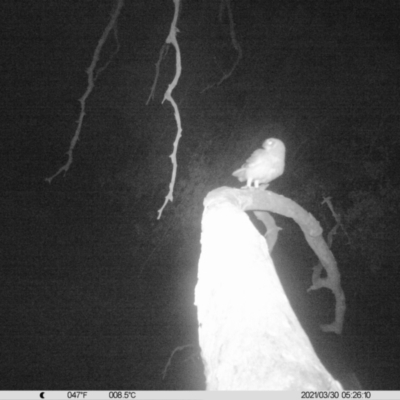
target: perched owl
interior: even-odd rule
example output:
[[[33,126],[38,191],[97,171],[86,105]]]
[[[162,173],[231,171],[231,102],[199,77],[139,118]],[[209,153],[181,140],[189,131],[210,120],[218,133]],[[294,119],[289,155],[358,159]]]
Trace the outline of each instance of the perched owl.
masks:
[[[259,184],[266,184],[283,174],[285,165],[285,145],[281,140],[274,138],[268,138],[262,145],[263,149],[258,149],[250,156],[242,167],[231,174],[239,179],[240,183],[246,181],[246,187],[251,188],[253,182],[255,188],[259,188]]]

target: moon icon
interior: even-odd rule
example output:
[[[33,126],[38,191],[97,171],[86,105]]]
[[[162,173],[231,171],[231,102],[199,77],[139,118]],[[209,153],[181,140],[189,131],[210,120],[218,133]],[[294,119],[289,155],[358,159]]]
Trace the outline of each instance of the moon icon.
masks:
[[[45,398],[44,396],[45,392],[41,392],[40,394],[40,398],[42,399],[46,399]]]

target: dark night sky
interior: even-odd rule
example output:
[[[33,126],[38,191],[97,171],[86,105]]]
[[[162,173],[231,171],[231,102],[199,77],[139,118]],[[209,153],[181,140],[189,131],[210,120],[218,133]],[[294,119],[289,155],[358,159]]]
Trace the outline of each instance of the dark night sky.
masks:
[[[197,342],[193,292],[196,281],[202,199],[209,190],[223,185],[238,186],[230,174],[265,137],[265,126],[284,140],[288,148],[287,171],[274,188],[317,211],[323,195],[335,194],[339,209],[357,223],[357,209],[371,217],[371,225],[349,226],[353,235],[373,238],[362,249],[385,247],[376,276],[355,257],[346,259],[347,248],[338,244],[337,253],[344,263],[359,262],[358,275],[351,275],[350,268],[341,272],[354,283],[344,285],[353,310],[349,310],[349,327],[343,340],[314,338],[316,347],[329,346],[320,354],[334,354],[340,347],[345,365],[332,365],[333,371],[355,370],[363,384],[372,389],[399,389],[400,340],[395,326],[399,318],[398,251],[393,250],[395,235],[389,229],[377,227],[368,207],[385,191],[385,204],[398,204],[399,104],[400,55],[398,50],[400,12],[397,1],[340,1],[327,3],[318,1],[232,1],[237,37],[244,55],[230,79],[202,94],[202,89],[219,79],[235,59],[226,18],[218,22],[219,3],[211,0],[184,2],[178,25],[183,69],[175,95],[182,115],[183,135],[178,154],[179,165],[175,202],[167,206],[162,222],[154,220],[167,192],[170,174],[169,160],[175,129],[171,107],[160,102],[174,71],[174,52],[171,47],[163,63],[154,102],[146,106],[161,45],[167,36],[173,12],[173,1],[127,0],[117,24],[121,50],[100,77],[87,104],[87,113],[70,172],[48,184],[43,180],[63,165],[80,110],[78,100],[87,88],[87,69],[113,6],[113,0],[71,2],[54,0],[27,2],[2,1],[1,86],[0,197],[3,213],[0,257],[2,266],[0,352],[0,389],[181,389],[202,389],[201,366],[183,353],[166,381],[160,375],[174,347]],[[276,264],[291,264],[300,252],[305,261],[298,274],[309,274],[310,255],[298,249],[305,244],[294,239],[290,233],[277,248]],[[303,298],[302,310],[297,310],[304,326],[318,326],[323,310],[314,311],[318,301]],[[116,46],[111,37],[102,52],[101,66]],[[306,296],[307,279],[294,295]],[[363,209],[350,206],[364,195]],[[384,239],[378,244],[372,241],[380,232]],[[321,212],[322,224],[330,219]]]

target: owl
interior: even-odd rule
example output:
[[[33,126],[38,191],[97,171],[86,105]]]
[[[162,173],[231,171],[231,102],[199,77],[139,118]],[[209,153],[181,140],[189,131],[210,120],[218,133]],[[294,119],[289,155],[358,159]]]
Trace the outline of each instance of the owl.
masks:
[[[234,171],[232,175],[238,178],[240,182],[246,181],[246,185],[245,188],[251,188],[253,183],[255,188],[259,188],[259,184],[267,184],[283,174],[285,165],[285,145],[281,140],[274,138],[268,138],[262,145],[263,149],[257,149],[238,170]]]

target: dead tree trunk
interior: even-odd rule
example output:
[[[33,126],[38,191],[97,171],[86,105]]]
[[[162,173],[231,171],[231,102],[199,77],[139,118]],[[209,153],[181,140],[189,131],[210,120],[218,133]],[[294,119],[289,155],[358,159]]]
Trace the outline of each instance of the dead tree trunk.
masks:
[[[205,208],[202,222],[201,253],[195,299],[198,310],[200,347],[205,369],[207,390],[342,390],[340,383],[334,380],[319,360],[309,340],[292,309],[282,287],[271,258],[265,238],[256,230],[243,210],[243,197],[230,188],[221,188],[210,193],[205,200]]]

